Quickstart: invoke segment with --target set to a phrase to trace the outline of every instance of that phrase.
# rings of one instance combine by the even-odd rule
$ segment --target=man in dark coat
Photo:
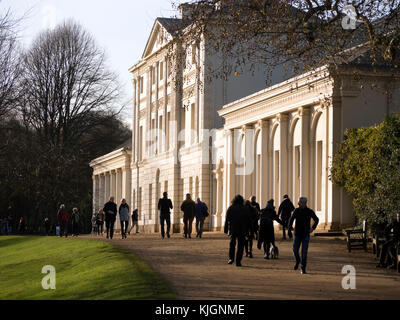
[[[246,241],[245,242],[246,257],[253,258],[252,252],[253,242],[253,241],[258,229],[258,223],[259,215],[256,207],[252,205],[250,201],[248,199],[245,203],[245,205],[248,210],[249,217],[250,221],[249,228]]]
[[[230,235],[231,238],[229,252],[229,259],[228,264],[233,264],[235,257],[236,242],[238,243],[236,255],[236,266],[241,266],[241,262],[243,255],[244,248],[247,234],[249,229],[250,221],[248,210],[244,205],[244,200],[241,195],[237,195],[233,200],[231,206],[227,209],[224,231],[225,233]]]
[[[193,221],[195,216],[195,202],[191,199],[191,195],[188,193],[186,196],[186,198],[181,205],[181,211],[183,211],[184,232],[184,235],[186,239],[188,237],[191,238],[192,228]]]
[[[261,245],[263,245],[264,253],[264,259],[269,259],[271,245],[275,248],[274,224],[273,223],[274,220],[281,224],[283,224],[277,215],[275,209],[274,204],[274,200],[272,199],[267,202],[267,206],[261,211],[259,236],[257,245],[258,249],[261,249]]]
[[[202,238],[203,229],[205,218],[209,215],[208,210],[206,203],[202,202],[200,198],[198,198],[195,206],[196,226],[196,230],[197,234],[196,237],[201,238]]]
[[[258,239],[259,225],[260,213],[261,211],[260,206],[258,202],[256,202],[256,197],[254,196],[251,197],[251,201],[250,203],[253,208],[255,208],[257,214],[257,218],[254,222],[253,229],[255,238]]]
[[[294,236],[293,251],[296,263],[293,270],[297,270],[301,261],[301,273],[306,275],[306,266],[307,260],[308,246],[310,238],[310,234],[315,230],[319,222],[319,219],[316,215],[314,211],[307,207],[307,198],[303,197],[300,197],[298,203],[299,207],[295,209],[291,218],[289,222],[288,229],[292,231],[292,226],[295,220],[296,221],[295,225]],[[310,230],[310,224],[312,218],[315,222]],[[302,248],[301,259],[299,254],[300,244]]]
[[[400,240],[400,213],[398,213],[395,221],[385,227],[385,233],[388,240],[383,244],[381,251],[379,265],[378,263],[377,267],[386,267],[386,259],[388,252],[390,256],[393,263],[387,267],[392,269],[396,269],[397,260],[395,261],[396,254],[395,250],[397,245]],[[389,235],[392,230],[393,232],[393,236],[391,239]]]
[[[293,204],[289,198],[288,195],[284,195],[283,200],[280,205],[278,211],[278,216],[281,220],[283,222],[282,227],[283,235],[283,239],[286,239],[285,229],[288,225],[292,213],[295,208]],[[292,233],[290,229],[288,231],[288,235],[291,240],[292,238]]]
[[[114,230],[114,225],[116,220],[117,212],[117,206],[115,202],[114,201],[114,197],[110,197],[110,201],[106,203],[103,209],[105,213],[105,218],[107,235],[106,237],[111,239],[113,238]]]
[[[165,237],[165,233],[164,224],[166,221],[167,227],[167,237],[170,238],[170,224],[171,226],[170,217],[170,209],[174,209],[173,208],[172,202],[168,197],[167,191],[163,193],[163,198],[160,198],[158,204],[158,209],[160,212],[161,235],[164,240]]]

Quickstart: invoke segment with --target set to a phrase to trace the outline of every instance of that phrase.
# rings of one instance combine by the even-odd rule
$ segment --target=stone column
[[[310,110],[307,108],[300,108],[298,112],[300,116],[301,122],[301,141],[300,154],[301,158],[300,175],[300,195],[305,197],[310,198],[310,172],[309,168],[310,142]],[[295,202],[298,199],[294,199]]]
[[[235,195],[236,183],[236,168],[234,154],[234,149],[235,145],[234,138],[234,131],[235,130],[231,129],[226,131],[226,145],[225,143],[226,149],[226,189],[225,210],[229,207],[230,202]]]
[[[99,177],[99,209],[102,209],[105,203],[104,198],[105,190],[104,192],[105,186],[105,178],[104,174],[100,174]]]
[[[110,196],[114,196],[115,200],[115,201],[118,205],[120,201],[121,200],[116,198],[116,171],[114,170],[113,169],[110,173],[111,178],[110,183]]]
[[[260,180],[260,190],[261,198],[256,200],[259,201],[261,207],[265,206],[266,202],[268,201],[268,197],[269,193],[270,183],[268,183],[268,165],[269,167],[268,151],[270,148],[270,143],[269,134],[270,126],[269,121],[263,120],[259,123],[261,130],[261,152],[260,175],[261,173]]]
[[[138,118],[137,103],[137,97],[136,99],[137,93],[137,80],[135,77],[132,81],[133,87],[133,108],[132,113],[133,111],[132,120],[132,151],[133,149],[132,156],[132,163],[137,162],[135,152],[137,144],[136,142],[137,132],[137,122]]]
[[[167,74],[168,70],[167,71],[168,65],[168,59],[166,56],[164,59],[164,75],[163,79],[164,83],[164,120],[163,118],[164,126],[163,124],[164,131],[164,135],[165,141],[164,139],[163,144],[162,151],[165,152],[168,150],[168,146],[166,145],[167,141],[166,136],[167,138],[167,129],[169,129],[168,118],[167,120],[168,110],[168,72]]]
[[[147,103],[146,110],[147,108],[146,126],[145,130],[143,131],[145,144],[144,142],[144,145],[143,152],[147,157],[151,157],[150,142],[147,141],[149,137],[149,133],[151,129],[151,109],[152,101],[151,103],[152,97],[152,76],[151,67],[148,67],[147,70],[146,94],[146,101]]]
[[[99,207],[99,176],[97,175],[93,175],[92,180],[93,178],[93,197],[92,195],[93,204],[92,208],[93,212],[97,212]]]
[[[254,152],[254,135],[253,133],[254,127],[250,125],[245,125],[243,128],[244,133],[245,153],[244,157],[245,157],[244,165],[243,188],[243,196],[246,201],[250,196],[254,195],[253,185],[252,181],[252,177],[254,172],[255,166],[254,159],[255,161]]]
[[[108,202],[110,197],[110,174],[109,172],[105,172],[105,176],[104,191],[104,203]]]
[[[117,169],[115,173],[116,181],[116,196],[119,202],[122,198],[125,198],[125,196],[126,195],[122,194],[122,174],[121,169]]]
[[[287,144],[288,136],[288,114],[279,114],[280,122],[279,128],[280,132],[280,150],[279,163],[280,161],[279,168],[279,182],[280,186],[279,191],[279,196],[277,200],[281,200],[284,194],[288,193],[288,149],[288,142]]]

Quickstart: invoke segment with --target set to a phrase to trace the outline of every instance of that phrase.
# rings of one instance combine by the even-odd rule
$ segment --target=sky
[[[25,16],[20,27],[21,44],[27,48],[39,32],[48,28],[52,28],[57,24],[71,18],[79,23],[92,34],[99,47],[104,49],[108,58],[107,65],[118,74],[125,95],[123,99],[129,103],[124,113],[127,116],[131,114],[132,87],[130,75],[128,69],[140,60],[142,54],[156,17],[171,17],[177,14],[173,4],[182,1],[170,0],[0,0],[0,11],[10,8],[14,15],[18,17]]]

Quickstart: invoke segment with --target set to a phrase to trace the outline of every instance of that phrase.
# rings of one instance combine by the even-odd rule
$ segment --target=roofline
[[[105,161],[107,161],[118,157],[125,154],[126,156],[132,150],[128,148],[130,147],[124,147],[113,151],[109,153],[92,160],[89,164],[90,167],[93,167]]]

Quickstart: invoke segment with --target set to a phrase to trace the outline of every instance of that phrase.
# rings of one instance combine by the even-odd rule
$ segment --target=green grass
[[[96,300],[157,299],[176,299],[177,297],[171,290],[163,279],[148,266],[145,262],[126,250],[117,247],[110,243],[92,240],[52,237],[22,237],[10,236],[8,237],[0,237],[0,300]],[[56,290],[43,290],[42,285],[42,278],[47,275],[41,273],[44,265],[53,265],[56,270]]]

